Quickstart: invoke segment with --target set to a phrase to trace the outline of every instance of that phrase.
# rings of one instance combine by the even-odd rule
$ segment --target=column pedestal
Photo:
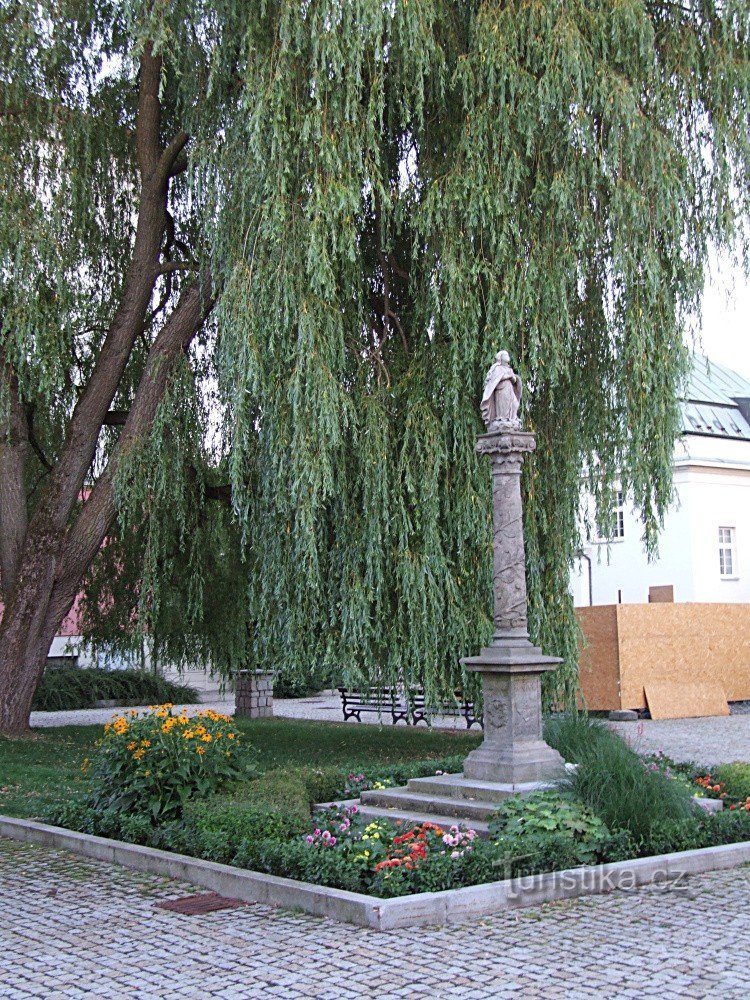
[[[542,736],[541,675],[559,664],[559,659],[545,656],[539,648],[528,643],[526,648],[490,647],[483,649],[480,656],[462,659],[462,665],[482,675],[484,710],[484,740],[480,747],[468,755],[464,763],[464,776],[468,778],[515,786],[549,781],[561,775],[564,763],[559,753],[547,745]]]

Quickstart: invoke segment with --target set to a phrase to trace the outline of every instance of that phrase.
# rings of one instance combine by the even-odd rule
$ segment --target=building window
[[[622,490],[616,490],[615,494],[614,519],[614,528],[612,537],[618,539],[624,538],[624,496]]]
[[[735,527],[719,527],[719,558],[720,576],[723,578],[732,578],[737,576],[737,564],[735,546]]]
[[[596,541],[601,542],[606,542],[623,539],[625,534],[624,525],[624,492],[619,489],[613,491],[612,495],[613,505],[611,519],[607,525],[601,524],[597,524],[597,534]]]

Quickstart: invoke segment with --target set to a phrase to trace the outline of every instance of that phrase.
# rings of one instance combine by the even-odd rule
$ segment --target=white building
[[[685,398],[681,403],[682,433],[675,444],[674,465],[675,502],[666,515],[656,560],[648,562],[642,543],[643,525],[620,492],[612,538],[586,544],[570,580],[576,606],[656,601],[695,602],[750,602],[750,382],[731,370],[696,355]]]

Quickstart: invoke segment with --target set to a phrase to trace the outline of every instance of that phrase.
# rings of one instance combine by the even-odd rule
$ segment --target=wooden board
[[[699,683],[675,681],[648,682],[644,687],[647,704],[652,718],[657,719],[683,718],[707,716],[725,716],[730,714],[725,692],[721,684],[711,683]]]

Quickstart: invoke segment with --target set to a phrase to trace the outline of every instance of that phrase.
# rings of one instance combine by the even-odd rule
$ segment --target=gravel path
[[[750,761],[750,714],[740,714],[724,717],[708,717],[688,719],[658,720],[645,720],[635,723],[609,723],[640,752],[646,753],[661,750],[678,761],[693,761],[700,764],[712,765],[740,760]]]
[[[306,698],[294,699],[274,699],[274,713],[276,717],[343,723],[340,698],[338,693],[323,692]],[[126,709],[98,708],[72,711],[50,712],[31,712],[31,727],[103,724],[111,719],[113,715]],[[191,715],[208,708],[230,715],[234,713],[234,694],[228,693],[223,700],[214,701],[197,705],[177,706]],[[465,724],[462,718],[448,717],[433,718],[433,726],[440,728],[455,728],[465,730]],[[362,724],[381,725],[380,721],[374,713],[363,717]],[[145,711],[147,706],[139,706],[136,711]],[[390,719],[386,717],[383,723],[390,725]],[[358,724],[350,720],[349,724]],[[422,723],[419,728],[426,728]]]

